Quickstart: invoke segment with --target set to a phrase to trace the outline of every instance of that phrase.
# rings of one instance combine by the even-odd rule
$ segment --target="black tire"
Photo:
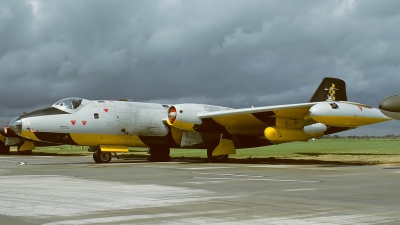
[[[20,146],[18,146],[17,151],[19,155],[32,155],[32,150],[28,150],[22,151],[20,150]]]
[[[2,142],[0,142],[0,154],[9,154],[10,150],[10,146],[4,146],[6,145]]]
[[[225,163],[229,161],[229,155],[212,156],[212,151],[213,153],[214,148],[208,148],[207,151],[207,156],[210,161],[214,163]]]
[[[149,149],[149,152],[151,156],[151,161],[160,162],[166,162],[171,160],[170,153],[170,148],[164,147],[154,147]]]
[[[97,148],[93,154],[93,160],[97,163],[107,163],[111,161],[112,157],[111,153],[109,152],[101,152],[100,148]]]

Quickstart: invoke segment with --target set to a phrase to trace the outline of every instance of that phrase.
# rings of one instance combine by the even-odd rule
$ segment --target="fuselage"
[[[96,146],[102,144],[124,145],[134,147],[144,147],[156,144],[163,144],[174,145],[173,139],[168,138],[168,127],[162,122],[162,118],[166,116],[168,106],[159,104],[117,101],[93,101],[83,100],[81,105],[75,108],[71,107],[68,108],[62,107],[56,104],[49,108],[32,112],[20,117],[21,125],[21,136],[27,137],[33,140],[39,140],[66,144]]]

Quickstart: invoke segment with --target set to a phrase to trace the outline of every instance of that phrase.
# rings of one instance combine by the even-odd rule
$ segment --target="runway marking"
[[[247,166],[245,167],[254,168],[292,168],[296,166],[297,165],[253,165],[251,166]]]
[[[225,181],[206,181],[204,182],[181,182],[181,184],[193,184],[197,185],[210,184],[221,183]]]
[[[212,196],[212,192],[205,190],[181,187],[151,184],[135,184],[119,182],[102,181],[71,177],[67,176],[48,175],[20,175],[18,176],[0,176],[0,215],[15,216],[32,217],[65,216],[70,216],[98,212],[118,210],[144,209],[156,207],[165,207],[177,205],[191,204],[195,202],[205,202],[217,199],[224,199],[236,196]]]
[[[247,178],[243,179],[229,178],[216,178],[198,177],[193,177],[193,179],[197,179],[212,180],[226,180],[243,181],[263,181],[280,182],[291,182],[308,183],[319,183],[323,181],[319,181],[301,180],[291,180],[287,179],[287,180],[282,179],[282,180],[277,179],[259,178]]]
[[[226,210],[217,210],[213,211],[193,212],[170,213],[155,214],[147,215],[138,215],[122,216],[102,217],[86,219],[70,220],[59,221],[55,222],[46,223],[43,225],[77,225],[92,224],[96,224],[113,223],[134,220],[143,220],[157,218],[181,217],[185,216],[190,217],[192,217],[198,215],[220,214],[225,213],[228,211]]]
[[[195,167],[191,168],[181,168],[179,169],[186,170],[200,170],[215,169],[220,169],[231,168],[235,168],[233,167]]]
[[[317,167],[308,167],[300,165],[255,165],[251,166],[247,166],[245,167],[254,168],[281,168],[294,169],[292,168],[307,170],[333,170],[331,171],[345,170],[342,168],[335,168]]]
[[[192,172],[193,174],[204,175],[222,176],[226,176],[221,178],[215,177],[212,178],[208,177],[193,177],[194,179],[198,179],[223,180],[231,180],[250,181],[267,181],[286,182],[299,182],[316,183],[323,182],[321,181],[301,180],[281,179],[277,179],[265,178],[268,176],[252,175],[232,174],[221,174],[215,173],[197,172]],[[236,177],[240,178],[241,179],[237,179]]]
[[[356,173],[352,174],[347,174],[331,175],[319,175],[315,177],[340,177],[351,176],[355,176],[366,175],[377,174],[375,173]]]
[[[25,162],[20,161],[8,160],[0,160],[1,161],[7,162],[18,163],[19,166],[22,166],[28,164]]]
[[[285,190],[283,191],[290,192],[305,191],[314,191],[318,189],[308,189],[304,188],[306,189],[291,189]]]

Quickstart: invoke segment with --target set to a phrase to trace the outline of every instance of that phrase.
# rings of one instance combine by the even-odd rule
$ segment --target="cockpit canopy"
[[[69,97],[71,98],[66,98],[58,101],[53,104],[52,107],[56,108],[61,110],[74,111],[78,109],[85,104],[88,100],[86,100],[81,98],[73,97]]]

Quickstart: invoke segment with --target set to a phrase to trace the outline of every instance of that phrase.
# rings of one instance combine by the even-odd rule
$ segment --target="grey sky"
[[[0,116],[16,116],[23,112],[47,106],[62,98],[74,96],[90,99],[111,99],[128,98],[137,101],[168,103],[205,103],[239,108],[245,107],[307,102],[324,76],[337,77],[346,81],[349,100],[377,106],[380,101],[387,96],[400,93],[400,10],[400,1],[353,1],[280,1],[253,0],[183,1],[176,0],[156,1],[104,1],[100,0],[86,1],[36,1],[1,0],[0,7]],[[400,122],[395,121],[343,133],[363,135],[400,133]]]

